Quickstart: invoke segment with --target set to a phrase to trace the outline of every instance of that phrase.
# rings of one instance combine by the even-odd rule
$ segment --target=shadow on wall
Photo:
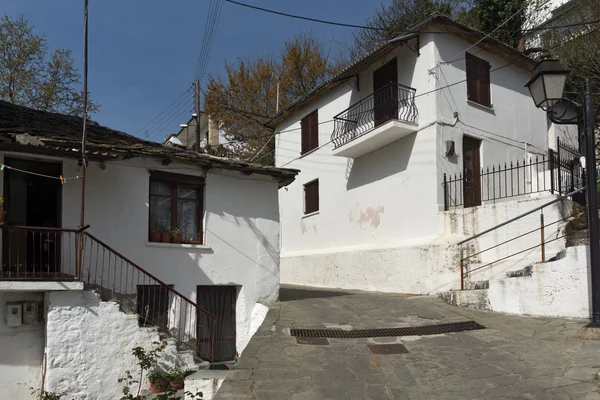
[[[280,301],[283,302],[297,300],[307,299],[322,298],[326,298],[346,296],[351,296],[355,293],[346,292],[338,290],[325,290],[313,288],[299,287],[292,286],[286,285],[282,285],[280,289]]]
[[[406,137],[356,159],[348,166],[346,190],[351,190],[380,180],[406,170],[412,153],[417,133],[414,133]]]

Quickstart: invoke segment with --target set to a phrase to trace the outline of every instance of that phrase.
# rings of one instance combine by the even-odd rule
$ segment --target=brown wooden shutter
[[[319,183],[318,179],[304,185],[305,207],[305,214],[313,213],[319,210]]]
[[[307,152],[309,148],[310,127],[309,118],[311,116],[305,116],[301,121],[301,154],[303,154]]]
[[[466,58],[466,65],[467,87],[467,98],[472,101],[477,102],[478,98],[477,81],[478,81],[477,76],[477,66],[476,60],[474,57],[467,53]]]
[[[318,119],[318,110],[316,110],[311,114],[311,118],[310,137],[311,137],[310,142],[310,150],[314,149],[318,147],[318,126],[319,128]]]
[[[483,60],[478,60],[479,92],[479,103],[486,106],[491,107],[490,88],[490,64]]]

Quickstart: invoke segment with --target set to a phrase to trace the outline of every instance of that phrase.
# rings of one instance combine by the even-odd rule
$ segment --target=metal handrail
[[[566,194],[558,197],[549,202],[537,207],[518,216],[514,217],[495,226],[487,229],[457,243],[459,245],[461,245],[472,240],[492,231],[515,221],[542,209],[546,207],[585,190],[587,186],[584,186],[581,188]],[[600,179],[598,179],[596,183],[600,183]]]

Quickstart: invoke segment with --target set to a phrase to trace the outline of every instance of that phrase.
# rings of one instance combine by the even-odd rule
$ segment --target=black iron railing
[[[553,174],[554,170],[551,161],[544,156],[531,158],[528,162],[523,160],[487,167],[473,173],[473,176],[464,177],[462,173],[451,175],[444,174],[443,180],[444,204],[444,210],[461,206],[472,206],[480,204],[464,204],[465,197],[464,188],[467,178],[470,182],[470,187],[479,192],[480,196],[476,196],[478,201],[489,201],[547,191],[554,192],[557,188]]]
[[[394,119],[405,122],[412,123],[416,123],[418,118],[418,111],[414,101],[416,89],[405,86],[394,82],[389,83],[340,113],[334,117],[334,130],[331,138],[335,148],[337,148],[367,133],[376,127]]]

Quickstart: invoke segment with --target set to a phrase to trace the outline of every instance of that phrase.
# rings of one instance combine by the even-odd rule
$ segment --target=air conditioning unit
[[[33,325],[38,323],[38,302],[23,302],[23,324],[28,325]]]
[[[5,312],[5,323],[7,327],[18,327],[22,325],[22,303],[6,303]]]

